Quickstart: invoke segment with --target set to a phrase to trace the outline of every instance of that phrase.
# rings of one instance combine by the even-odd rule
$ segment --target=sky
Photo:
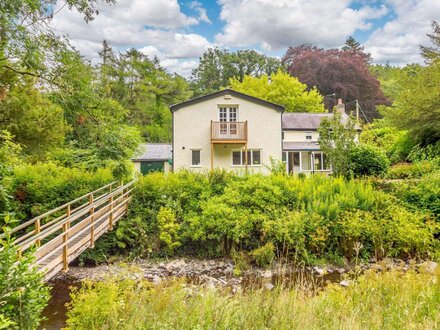
[[[56,33],[69,36],[72,45],[84,56],[94,62],[98,61],[98,52],[104,39],[121,52],[134,47],[151,57],[157,56],[166,70],[188,77],[197,65],[199,58],[207,48],[216,46],[232,50],[245,49],[253,49],[270,56],[282,57],[289,46],[297,46],[305,43],[328,49],[341,47],[349,36],[355,37],[372,56],[374,62],[400,66],[410,63],[423,63],[419,53],[419,44],[429,45],[429,40],[426,34],[432,32],[431,21],[440,19],[440,0],[205,0],[117,0],[115,5],[98,4],[99,14],[92,22],[86,23],[80,14],[67,8],[62,2],[58,2],[54,9],[57,13],[50,24]]]

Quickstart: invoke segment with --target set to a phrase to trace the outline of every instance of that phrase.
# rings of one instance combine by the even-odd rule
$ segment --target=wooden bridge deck
[[[26,222],[14,228],[9,234],[15,237],[15,243],[18,247],[20,254],[35,245],[36,264],[45,275],[47,281],[62,270],[67,272],[69,263],[79,256],[87,248],[93,248],[96,240],[105,233],[112,230],[117,221],[126,214],[134,181],[119,185],[115,182],[109,184]]]

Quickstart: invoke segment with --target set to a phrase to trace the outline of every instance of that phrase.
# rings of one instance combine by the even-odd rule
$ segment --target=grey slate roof
[[[136,156],[131,160],[135,161],[158,161],[162,160],[164,161],[168,160],[172,158],[172,145],[163,143],[150,143],[146,144],[143,144],[141,148],[141,153]]]
[[[333,116],[333,113],[282,113],[282,129],[287,130],[317,130],[319,127],[323,118],[329,118]],[[343,113],[341,118],[343,122],[347,121],[349,117],[346,113]],[[356,125],[355,129],[360,130],[360,127]]]
[[[311,151],[315,151],[320,150],[320,147],[318,143],[316,142],[283,142],[283,150],[298,150],[305,151],[303,150]]]
[[[198,97],[176,104],[170,106],[170,109],[172,112],[177,110],[188,105],[196,104],[196,103],[211,99],[219,96],[230,95],[250,101],[276,110],[282,112],[284,111],[284,106],[279,105],[259,98],[249,95],[227,88],[227,89],[222,90]]]

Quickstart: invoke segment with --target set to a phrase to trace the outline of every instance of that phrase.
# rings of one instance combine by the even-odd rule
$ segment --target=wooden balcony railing
[[[211,141],[215,143],[215,142],[220,143],[243,143],[247,142],[248,136],[248,125],[247,121],[243,122],[217,122],[211,121]]]

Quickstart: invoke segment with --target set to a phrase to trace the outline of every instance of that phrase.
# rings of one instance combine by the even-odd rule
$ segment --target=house
[[[284,107],[270,102],[229,89],[225,89],[171,106],[173,121],[173,138],[172,145],[174,170],[187,169],[200,172],[208,169],[220,168],[238,172],[257,173],[267,173],[271,158],[281,160],[282,156],[282,132],[281,123]]]
[[[136,169],[143,174],[155,171],[160,171],[166,173],[171,172],[172,154],[172,148],[171,144],[159,143],[150,143],[141,145],[141,152],[135,157],[132,160]]]
[[[183,169],[199,172],[219,168],[244,173],[266,173],[270,171],[271,159],[285,162],[287,173],[329,173],[331,169],[325,154],[320,151],[318,129],[323,118],[333,117],[333,113],[284,113],[284,107],[258,98],[229,89],[225,89],[171,106],[173,129],[172,145],[158,144],[147,144],[145,153],[134,160],[141,172],[156,170],[170,171],[168,162],[172,158],[172,169],[176,171]],[[343,103],[339,102],[336,108],[342,115],[342,120],[348,120]]]

